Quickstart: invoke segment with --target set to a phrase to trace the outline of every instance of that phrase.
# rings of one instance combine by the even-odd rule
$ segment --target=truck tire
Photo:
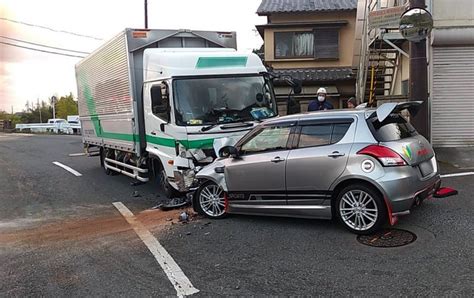
[[[167,198],[172,198],[177,197],[181,194],[180,193],[170,185],[166,172],[160,160],[157,159],[153,159],[153,178],[155,182],[163,192],[164,194]]]
[[[118,173],[110,169],[105,168],[105,158],[107,155],[107,149],[103,148],[100,148],[100,160],[101,166],[103,169],[105,174],[108,175],[112,176],[117,174]]]

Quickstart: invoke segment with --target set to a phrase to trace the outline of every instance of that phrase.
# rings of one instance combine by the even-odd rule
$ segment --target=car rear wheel
[[[336,201],[336,208],[338,217],[345,227],[352,232],[358,234],[370,234],[378,230],[385,223],[387,218],[385,207],[382,196],[371,188],[361,184],[355,184],[344,188],[339,194]]]
[[[225,192],[218,185],[211,181],[207,181],[198,190],[196,194],[196,198],[197,208],[198,213],[202,214],[209,218],[218,219],[226,217],[227,215],[225,208]]]

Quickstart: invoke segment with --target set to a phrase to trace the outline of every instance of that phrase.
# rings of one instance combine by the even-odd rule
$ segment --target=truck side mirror
[[[293,79],[293,84],[292,86],[294,95],[295,94],[300,94],[302,91],[302,83],[301,81],[297,79]]]

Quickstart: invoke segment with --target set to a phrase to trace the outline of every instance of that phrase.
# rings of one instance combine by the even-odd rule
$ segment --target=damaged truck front
[[[265,68],[257,55],[237,52],[235,48],[235,33],[181,30],[141,30],[127,29],[77,64],[76,71],[80,116],[84,146],[89,153],[98,152],[102,166],[107,174],[120,173],[144,182],[153,181],[159,184],[170,197],[179,192],[186,192],[196,183],[195,173],[214,160],[219,153],[219,148],[232,145],[260,121],[278,115],[273,89]]]

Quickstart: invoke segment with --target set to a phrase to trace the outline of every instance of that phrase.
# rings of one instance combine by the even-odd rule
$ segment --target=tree
[[[58,118],[67,119],[68,114],[69,115],[77,115],[78,113],[78,106],[77,102],[73,99],[73,96],[71,92],[70,94],[66,96],[62,96],[56,104],[56,117]]]

